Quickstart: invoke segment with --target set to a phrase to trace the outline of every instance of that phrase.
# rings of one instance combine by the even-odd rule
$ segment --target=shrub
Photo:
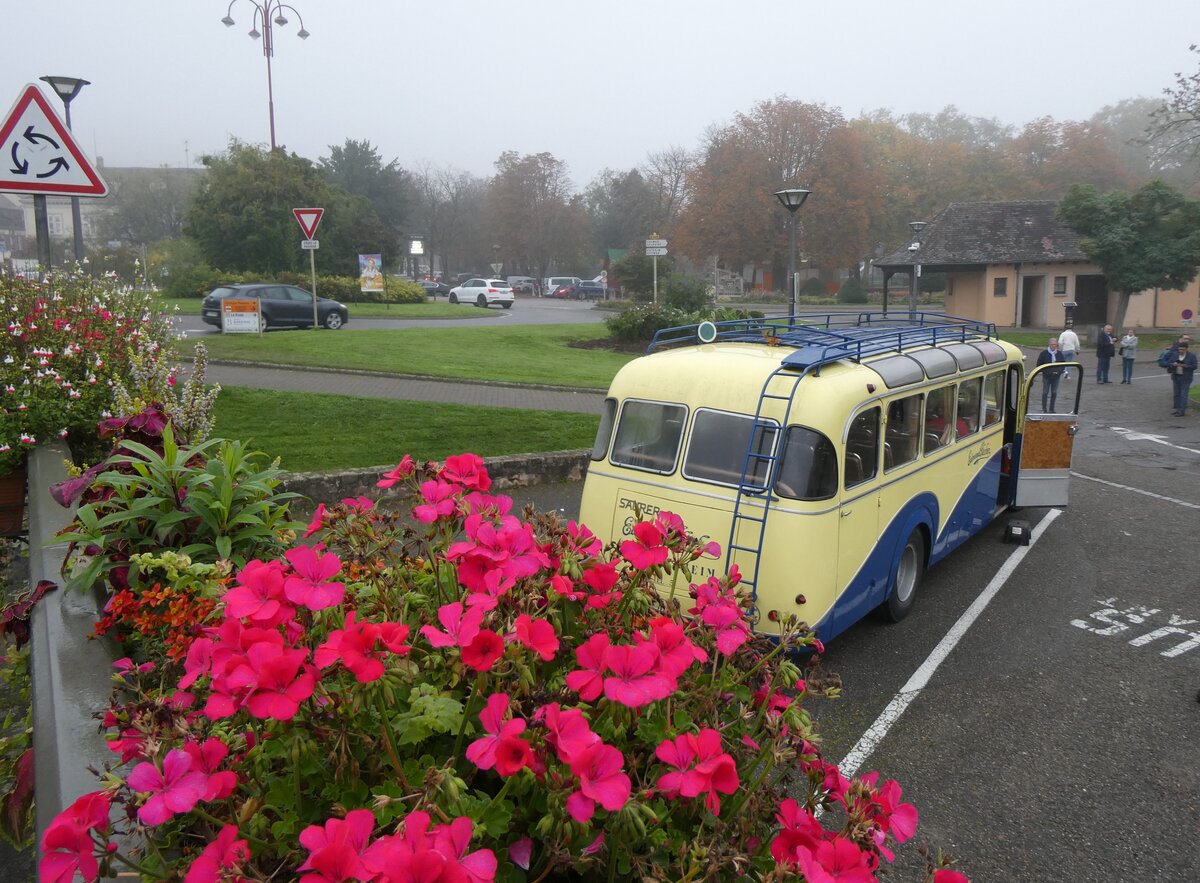
[[[361,497],[318,509],[305,535],[318,542],[247,564],[219,582],[220,597],[201,636],[191,640],[181,660],[118,661],[116,699],[105,720],[114,757],[133,768],[106,772],[103,789],[83,797],[53,820],[43,839],[42,877],[79,870],[89,882],[122,861],[152,878],[237,879],[373,880],[756,879],[871,879],[890,847],[913,836],[917,815],[894,781],[846,777],[821,757],[804,698],[820,680],[815,664],[806,675],[791,654],[821,646],[794,618],[772,625],[772,638],[751,633],[737,575],[689,585],[692,565],[720,549],[688,536],[678,518],[666,512],[636,525],[629,539],[605,548],[583,526],[548,515],[511,516],[511,498],[490,494],[490,480],[478,457],[465,455],[417,468],[408,457],[378,484],[404,484],[415,502],[407,521]],[[126,857],[114,837],[137,850]]]
[[[686,313],[693,313],[707,308],[712,301],[708,286],[702,281],[681,273],[670,273],[660,283],[660,301],[666,305]]]
[[[619,341],[628,343],[650,341],[658,330],[687,324],[687,314],[672,307],[645,305],[640,305],[622,311],[604,320],[611,337]]]
[[[866,290],[856,278],[848,278],[843,283],[838,293],[838,302],[845,304],[860,304],[868,302],[868,296]]]
[[[828,294],[824,285],[818,277],[810,277],[802,284],[798,296],[809,297],[825,298]]]

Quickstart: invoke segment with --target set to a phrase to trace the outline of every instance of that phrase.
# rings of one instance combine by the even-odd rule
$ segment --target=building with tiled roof
[[[951,203],[905,245],[874,263],[883,272],[885,296],[892,308],[906,304],[914,263],[924,272],[945,273],[947,278],[946,312],[1009,327],[1059,327],[1064,323],[1066,303],[1075,303],[1074,321],[1081,326],[1118,322],[1118,293],[1109,291],[1100,268],[1082,250],[1081,237],[1057,217],[1058,202],[1045,200],[1005,202]],[[1194,281],[1183,291],[1151,290],[1131,296],[1124,322],[1126,326],[1171,328],[1192,326],[1200,309],[1200,281]],[[903,283],[896,287],[891,278],[902,273]]]

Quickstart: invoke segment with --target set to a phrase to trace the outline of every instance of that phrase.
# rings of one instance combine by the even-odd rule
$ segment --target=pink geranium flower
[[[459,489],[453,485],[439,480],[430,480],[421,484],[420,489],[422,497],[425,502],[413,508],[413,516],[422,523],[432,523],[442,518],[446,518],[457,512]]]
[[[429,624],[420,628],[421,635],[426,638],[433,647],[440,648],[470,643],[479,633],[484,613],[483,608],[473,607],[464,611],[464,606],[461,601],[439,606],[438,619],[445,631],[440,631]]]
[[[567,809],[572,818],[581,823],[589,821],[594,813],[595,802],[611,812],[619,811],[625,804],[631,794],[632,783],[623,770],[624,757],[617,748],[598,741],[582,750],[570,765],[571,770],[580,780],[580,790],[567,799]]]
[[[587,607],[602,609],[610,604],[621,600],[622,593],[613,589],[619,580],[620,574],[615,566],[606,562],[599,562],[583,571],[581,581],[591,591],[591,595],[587,598]]]
[[[810,852],[822,841],[826,833],[820,823],[794,799],[788,798],[781,802],[776,818],[781,826],[781,831],[772,841],[770,846],[771,854],[778,864],[788,866],[797,866],[801,852]]]
[[[581,699],[590,702],[598,698],[603,690],[604,679],[603,675],[605,655],[610,646],[610,638],[605,632],[593,635],[576,649],[576,659],[581,668],[566,675],[566,683],[569,688],[579,693]]]
[[[415,465],[411,455],[405,454],[400,463],[393,469],[383,475],[381,479],[377,482],[376,486],[382,488],[388,488],[403,480],[413,473]]]
[[[526,721],[520,718],[504,720],[510,701],[507,694],[495,693],[488,697],[479,717],[484,730],[489,735],[476,740],[466,749],[466,757],[482,769],[490,769],[495,765],[495,747],[501,738],[520,735],[526,729]]]
[[[206,775],[206,784],[201,800],[208,801],[223,799],[231,795],[237,784],[237,774],[231,770],[221,770],[220,765],[228,754],[228,746],[217,737],[211,737],[202,744],[190,740],[183,745],[183,750],[187,752],[192,760],[192,769]]]
[[[831,840],[822,841],[811,850],[803,849],[798,852],[798,866],[809,883],[875,883],[876,877],[872,868],[872,856],[847,838],[837,837]]]
[[[313,516],[308,525],[302,537],[306,539],[311,537],[323,528],[326,511],[325,503],[320,503],[316,508]]]
[[[638,645],[617,645],[609,647],[604,654],[604,667],[612,674],[605,677],[603,683],[604,695],[609,699],[631,708],[638,708],[668,696],[676,689],[676,680],[659,670],[660,654],[656,645],[648,642]]]
[[[320,554],[310,547],[298,546],[285,552],[285,556],[292,565],[296,575],[287,577],[284,586],[286,596],[291,602],[315,611],[323,610],[341,603],[345,593],[345,585],[330,579],[341,570],[342,561],[334,554]]]
[[[277,561],[265,562],[252,560],[238,573],[236,585],[225,593],[224,597],[226,614],[231,617],[250,620],[255,625],[270,627],[292,617],[295,610],[284,602],[284,575],[282,562]]]
[[[73,883],[77,873],[88,883],[98,880],[99,867],[94,852],[94,845],[90,835],[80,826],[55,821],[44,833],[41,844],[42,856],[39,862],[39,880],[43,883]]]
[[[220,831],[216,840],[209,843],[191,865],[184,879],[184,883],[219,883],[223,881],[242,882],[245,878],[232,873],[240,863],[249,861],[250,855],[247,840],[236,840],[239,831],[235,825],[226,825]]]
[[[518,579],[534,575],[541,567],[549,565],[549,561],[538,544],[531,525],[510,516],[499,518],[499,526],[490,519],[478,514],[471,514],[464,521],[465,541],[452,544],[446,552],[446,559],[456,563],[458,579],[471,591],[498,597],[509,591]]]
[[[470,490],[485,492],[489,490],[491,482],[483,460],[472,452],[447,457],[441,475],[445,479],[456,483]]]
[[[305,662],[308,651],[300,649],[288,650],[264,643],[259,643],[250,648],[246,655],[246,668],[252,670],[243,677],[253,677],[253,686],[245,705],[251,714],[260,719],[290,720],[298,710],[299,704],[311,696],[315,688],[315,678],[312,670]]]
[[[369,880],[373,876],[363,863],[363,856],[375,824],[375,817],[370,810],[362,809],[349,812],[344,819],[328,819],[323,826],[313,825],[306,828],[299,834],[299,841],[311,854],[297,870],[311,872],[300,877],[301,883],[340,883],[347,880]]]
[[[375,507],[375,502],[368,497],[360,495],[361,496],[344,498],[339,502],[345,506],[351,513],[358,514],[366,513]]]
[[[715,814],[720,813],[720,800],[718,794],[731,794],[736,791],[739,783],[736,764],[731,755],[722,751],[722,739],[717,729],[705,728],[697,734],[688,733],[659,744],[656,749],[656,756],[675,770],[661,777],[658,786],[667,797],[683,796],[689,798],[706,793],[706,807]]]
[[[463,663],[476,671],[483,672],[489,671],[497,660],[504,655],[504,642],[500,635],[489,629],[483,629],[469,643],[462,647],[461,656]]]
[[[650,640],[659,648],[662,670],[672,677],[678,678],[695,662],[705,663],[708,657],[705,651],[691,642],[686,636],[683,627],[668,617],[658,617],[650,623]]]
[[[569,765],[583,750],[600,741],[600,737],[592,731],[588,722],[579,708],[561,710],[559,704],[553,703],[544,706],[537,711],[536,718],[542,721],[548,730],[547,743],[556,750],[559,760]]]
[[[553,660],[560,646],[554,627],[549,621],[542,619],[534,620],[527,614],[522,614],[517,619],[515,625],[515,632],[518,640],[522,645],[538,654],[544,662]]]
[[[669,551],[663,543],[664,535],[661,527],[649,522],[639,522],[632,527],[635,539],[623,541],[620,545],[621,554],[636,570],[646,570],[653,566],[665,563],[669,555]]]
[[[318,668],[325,669],[338,662],[355,675],[359,683],[371,683],[384,674],[384,665],[381,659],[382,652],[375,648],[380,644],[392,654],[401,655],[407,654],[411,648],[403,643],[409,634],[409,627],[405,624],[388,622],[376,623],[356,621],[356,611],[351,610],[345,614],[344,628],[333,630],[326,641],[319,646],[314,656],[314,663]]]
[[[152,762],[144,762],[135,767],[126,781],[131,790],[151,796],[138,810],[138,818],[145,824],[153,826],[161,824],[176,815],[190,811],[202,798],[207,787],[207,775],[192,768],[192,757],[184,750],[174,749],[165,756],[161,773]]]

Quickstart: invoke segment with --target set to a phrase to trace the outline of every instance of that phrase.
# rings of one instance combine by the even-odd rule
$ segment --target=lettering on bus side
[[[988,461],[994,452],[990,445],[986,441],[968,455],[968,465],[973,466],[980,462]]]
[[[631,498],[619,498],[618,505],[618,510],[633,510],[633,514],[627,517],[623,523],[622,536],[632,536],[634,526],[639,520],[654,519],[662,511],[661,507],[647,504]]]

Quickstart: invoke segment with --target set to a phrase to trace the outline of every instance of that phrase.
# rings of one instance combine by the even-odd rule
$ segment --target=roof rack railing
[[[922,345],[935,345],[971,339],[998,337],[995,324],[937,313],[903,313],[861,312],[857,313],[817,313],[767,318],[742,319],[693,324],[662,329],[656,333],[645,353],[675,347],[699,345],[704,342],[748,342],[804,350],[809,357],[820,354],[816,361],[825,362],[843,358],[858,360],[866,356]],[[706,325],[712,326],[708,340],[700,340],[700,328]]]

